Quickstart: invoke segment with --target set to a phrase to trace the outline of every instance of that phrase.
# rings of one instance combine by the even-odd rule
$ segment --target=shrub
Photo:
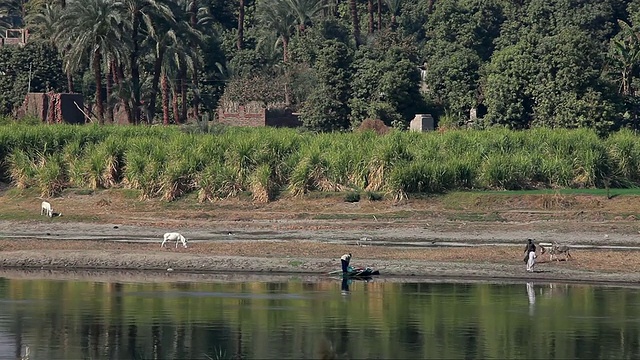
[[[365,193],[365,197],[370,201],[379,201],[383,200],[384,197],[383,194],[377,192],[367,191]]]
[[[370,130],[374,132],[379,135],[383,135],[389,132],[390,128],[384,124],[386,123],[379,119],[365,119],[360,125],[357,130],[361,132],[365,131]]]
[[[344,200],[346,202],[351,202],[349,203],[359,202],[360,200],[360,194],[356,192],[349,192],[345,195]]]

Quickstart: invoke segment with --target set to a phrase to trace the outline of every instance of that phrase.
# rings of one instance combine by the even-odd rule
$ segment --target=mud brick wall
[[[217,123],[232,126],[257,127],[263,126],[282,127],[300,127],[301,123],[298,118],[297,114],[292,113],[290,109],[267,109],[250,104],[249,106],[227,104],[218,108],[217,115]]]
[[[235,109],[231,110],[220,107],[218,110],[218,123],[230,126],[248,126],[252,127],[265,126],[265,110],[261,109],[256,112],[255,111],[247,111],[245,106],[240,105]]]
[[[48,111],[48,100],[45,93],[27,93],[21,107],[18,111],[18,117],[27,116],[31,116],[36,117],[44,121],[46,118]]]
[[[83,124],[85,121],[84,116],[78,107],[83,108],[83,97],[81,94],[61,93],[28,93],[21,107],[18,112],[21,115],[38,117],[42,122],[49,123],[59,123],[63,122],[73,124]]]

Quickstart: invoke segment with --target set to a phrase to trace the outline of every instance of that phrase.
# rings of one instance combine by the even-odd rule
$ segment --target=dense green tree
[[[484,83],[484,103],[487,107],[487,113],[484,122],[488,125],[500,125],[515,129],[527,128],[532,118],[534,102],[528,85],[537,71],[537,64],[533,54],[534,46],[526,41],[522,41],[517,44],[506,47],[496,52],[487,67]]]
[[[326,131],[343,130],[349,127],[348,115],[349,111],[347,104],[350,93],[349,83],[351,76],[350,72],[351,56],[349,48],[343,43],[333,40],[326,40],[322,47],[315,65],[316,80],[315,89],[306,100],[302,109],[301,119],[305,127],[317,131]]]
[[[9,114],[15,111],[22,103],[28,90],[35,92],[62,91],[65,86],[65,79],[62,70],[62,62],[55,47],[49,43],[41,42],[32,42],[23,47],[0,47],[0,85],[0,113]]]
[[[69,91],[74,91],[74,77],[82,86],[82,93],[96,103],[97,113],[110,115],[114,106],[121,103],[133,124],[141,121],[140,110],[145,108],[150,122],[156,116],[157,101],[169,101],[174,122],[182,122],[192,115],[198,119],[201,107],[213,112],[224,90],[227,101],[257,101],[272,105],[280,101],[295,110],[301,109],[310,128],[323,131],[345,128],[344,115],[353,127],[366,118],[379,118],[403,128],[415,112],[426,110],[419,88],[428,102],[436,106],[435,114],[447,113],[464,122],[478,108],[478,125],[501,125],[518,129],[534,126],[567,127],[595,127],[601,132],[636,123],[640,69],[637,65],[640,0],[437,0],[402,1],[398,0],[231,0],[121,0],[108,2],[114,20],[104,20],[96,12],[92,28],[71,26],[76,18],[102,0],[8,0],[0,3],[3,14],[31,14],[25,19],[33,40],[54,43],[62,57]],[[346,90],[332,82],[349,59],[350,87]],[[328,61],[327,54],[343,56],[345,50],[348,58]],[[422,81],[418,74],[418,66],[425,72]],[[366,38],[357,34],[366,28]],[[9,111],[13,105],[5,105],[2,111]],[[76,12],[84,1],[88,5]]]
[[[395,45],[379,46],[386,39],[380,38],[378,43],[360,47],[356,54],[353,66],[352,94],[349,104],[351,110],[350,119],[352,127],[359,125],[366,118],[382,120],[388,125],[404,128],[416,113],[424,111],[424,103],[419,91],[420,74],[416,63],[411,61],[412,56],[395,41]]]
[[[480,70],[489,60],[493,52],[495,38],[500,36],[500,25],[503,20],[502,10],[496,1],[458,0],[442,0],[437,3],[435,9],[425,25],[427,40],[423,49],[425,61],[426,73],[425,79],[428,86],[428,96],[434,102],[442,106],[461,120],[466,120],[470,110],[475,108],[482,102]]]

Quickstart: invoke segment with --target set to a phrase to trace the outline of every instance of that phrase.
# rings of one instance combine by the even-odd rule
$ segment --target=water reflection
[[[32,359],[251,359],[312,358],[335,359],[358,358],[571,358],[640,358],[640,289],[525,282],[527,300],[523,295],[522,284],[417,282],[411,283],[318,278],[314,281],[289,280],[276,282],[111,283],[83,281],[19,280],[0,279],[0,354],[11,354],[12,359],[23,357],[28,347]],[[351,294],[346,302],[342,294]]]
[[[341,290],[343,295],[344,295],[348,294],[349,290],[349,287],[352,281],[352,280],[345,276],[344,275],[342,279]]]
[[[535,306],[536,298],[535,291],[533,285],[533,283],[529,282],[526,283],[526,288],[528,297],[529,305],[529,314],[530,316],[534,316],[535,310]]]

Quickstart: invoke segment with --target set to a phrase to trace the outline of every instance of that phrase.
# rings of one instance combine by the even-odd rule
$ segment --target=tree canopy
[[[102,122],[110,122],[118,108],[125,112],[130,123],[182,123],[192,119],[211,118],[222,101],[240,104],[256,101],[267,107],[287,107],[300,114],[306,129],[323,132],[351,130],[367,119],[379,120],[397,128],[405,128],[416,113],[431,113],[437,118],[445,116],[456,125],[473,124],[477,129],[497,126],[519,129],[535,127],[571,128],[588,127],[603,133],[626,127],[637,129],[640,70],[640,0],[413,0],[120,0],[8,1],[0,4],[0,30],[23,24],[31,32],[27,47],[3,46],[0,50],[0,114],[13,114],[21,103],[31,80],[31,91],[80,91],[93,104],[92,115]]]

